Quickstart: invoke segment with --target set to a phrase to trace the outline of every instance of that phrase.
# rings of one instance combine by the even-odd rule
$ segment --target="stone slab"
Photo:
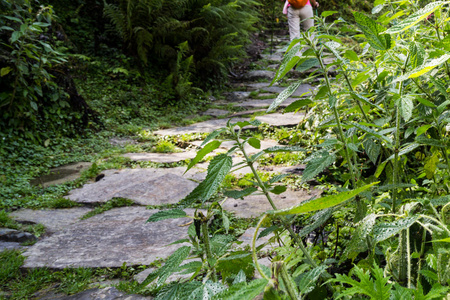
[[[268,107],[275,101],[275,97],[274,99],[260,99],[262,100],[254,99],[250,99],[234,105],[234,106],[238,107],[251,108],[257,108]],[[286,107],[292,103],[300,99],[296,98],[288,98],[279,105],[279,107]]]
[[[261,70],[254,70],[256,71],[251,71],[243,75],[242,79],[246,81],[254,81],[263,79],[266,80],[271,81],[275,76],[275,72],[271,71]]]
[[[33,185],[40,185],[44,187],[47,187],[51,185],[61,184],[70,181],[77,179],[81,176],[81,172],[85,170],[89,169],[92,164],[91,162],[80,162],[66,165],[59,167],[50,169],[49,174],[43,175],[37,178],[33,179],[30,183]]]
[[[114,146],[118,146],[122,147],[131,144],[135,144],[139,143],[134,139],[132,138],[123,137],[125,138],[119,137],[116,137],[109,139],[109,143]]]
[[[158,205],[172,203],[176,203],[189,194],[198,184],[189,179],[200,181],[204,179],[206,175],[205,173],[195,173],[190,171],[183,177],[184,167],[177,168],[160,168],[109,170],[103,172],[104,176],[100,181],[84,185],[82,188],[72,190],[67,197],[71,200],[81,203],[103,203],[115,197],[122,197],[132,200],[141,205]]]
[[[217,129],[225,127],[229,119],[228,117],[223,119],[213,120],[202,122],[195,124],[183,127],[172,128],[168,129],[160,130],[154,132],[155,134],[164,135],[172,135],[192,133],[206,132],[211,132]],[[255,117],[255,119],[273,126],[290,126],[297,125],[300,119],[300,114],[290,113],[275,113],[267,115],[259,116]],[[232,122],[245,121],[251,120],[250,118],[234,118]],[[249,129],[253,128],[255,127],[249,126],[245,128]]]
[[[235,213],[236,217],[247,218],[252,218],[260,216],[263,213],[273,209],[264,195],[251,195],[244,198],[244,200],[236,199],[227,199],[222,206],[225,210]],[[315,189],[311,191],[299,190],[301,191],[296,191],[288,190],[280,195],[270,194],[274,203],[278,209],[283,209],[291,207],[298,204],[303,201],[320,195],[322,191]]]
[[[62,269],[68,267],[120,267],[125,263],[129,265],[147,265],[159,258],[165,259],[183,244],[169,245],[169,244],[186,237],[188,228],[187,223],[191,220],[187,218],[164,220],[152,223],[146,223],[147,219],[159,210],[149,210],[144,207],[123,207],[110,210],[72,225],[65,230],[52,235],[39,241],[25,252],[26,259],[23,268],[30,268],[47,267],[53,269]],[[184,210],[190,215],[194,213],[193,209]]]
[[[118,290],[114,287],[107,287],[103,288],[97,288],[89,289],[79,293],[72,295],[68,296],[64,295],[49,295],[38,298],[44,300],[51,300],[49,299],[58,300],[118,300],[134,300],[153,299],[153,297],[145,297],[141,295],[135,294],[127,294],[124,292]]]
[[[316,88],[309,84],[301,84],[298,88],[291,96],[297,96],[297,97],[301,96],[306,93],[306,95],[311,95],[310,90],[316,90],[314,89]],[[286,87],[276,86],[270,86],[272,87],[267,86],[260,89],[266,92],[269,92],[278,94],[282,92],[286,89]]]
[[[193,159],[196,155],[196,151],[185,151],[187,152],[167,153],[127,153],[122,156],[129,158],[133,161],[149,161],[157,163],[171,163],[183,161]]]
[[[17,221],[22,222],[30,222],[44,225],[48,232],[52,232],[51,233],[63,230],[73,224],[79,221],[81,217],[91,211],[92,209],[84,207],[79,208],[61,209],[56,210],[52,209],[37,210],[25,209],[15,211],[9,214],[10,217]]]
[[[238,241],[242,241],[242,244],[238,245],[241,247],[250,246],[251,248],[252,244],[252,240],[256,229],[255,227],[251,227],[246,230],[238,239]],[[257,248],[258,247],[269,242],[269,239],[275,235],[272,233],[264,237],[258,238],[257,239],[255,244]],[[262,251],[268,250],[271,248],[270,245],[265,245],[267,246],[263,247]],[[258,235],[259,234],[266,228],[262,228],[258,231]]]
[[[282,53],[276,53],[274,54],[264,54],[262,55],[263,59],[265,59],[271,62],[281,62],[283,58],[284,57],[280,54]]]
[[[241,101],[248,98],[250,96],[250,92],[240,91],[233,91],[235,92],[230,92],[225,94],[227,100],[232,102],[235,101]]]
[[[0,241],[0,252],[1,252],[5,250],[19,250],[29,248],[26,246],[22,246],[21,243],[15,242],[10,242]],[[0,294],[0,298],[1,300],[1,296]]]
[[[202,115],[206,115],[214,117],[226,116],[227,115],[231,113],[227,110],[219,109],[209,109],[204,112],[200,114]]]

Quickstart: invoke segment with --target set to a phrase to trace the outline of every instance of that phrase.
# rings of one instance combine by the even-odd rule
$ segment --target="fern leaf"
[[[186,212],[180,209],[174,209],[170,210],[166,210],[160,211],[150,216],[147,222],[156,222],[162,220],[169,219],[182,218],[187,216]]]

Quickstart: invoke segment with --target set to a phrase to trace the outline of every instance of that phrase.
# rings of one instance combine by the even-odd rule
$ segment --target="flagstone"
[[[122,156],[129,158],[134,161],[149,161],[157,163],[171,163],[183,161],[193,159],[196,155],[196,151],[185,151],[187,152],[169,153],[127,153]]]
[[[168,245],[187,236],[189,218],[169,219],[150,223],[146,222],[149,217],[159,210],[149,210],[144,207],[123,207],[110,210],[85,220],[80,221],[72,225],[65,230],[54,234],[39,241],[23,254],[26,258],[23,268],[47,267],[53,269],[61,269],[69,267],[120,267],[125,263],[129,265],[147,265],[158,259],[165,259],[183,244]],[[190,215],[194,213],[193,209],[184,210]]]

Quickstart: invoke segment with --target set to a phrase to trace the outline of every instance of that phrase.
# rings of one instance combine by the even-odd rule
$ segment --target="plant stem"
[[[259,264],[257,259],[256,246],[256,241],[259,229],[267,216],[268,215],[263,215],[256,227],[255,232],[252,239],[252,255],[255,266],[258,271],[262,277],[270,281],[270,280],[265,274],[262,270]]]
[[[294,300],[299,298],[298,297],[298,292],[295,287],[292,283],[292,280],[288,273],[286,269],[285,263],[283,261],[279,261],[274,264],[276,264],[276,268],[278,269],[285,286],[285,287],[290,298]]]
[[[406,240],[407,256],[406,254],[407,260],[407,287],[410,288],[411,288],[411,261],[410,242],[410,230],[409,226],[406,230]]]
[[[354,90],[351,84],[346,71],[341,65],[341,69],[343,72],[343,74],[345,78],[350,91],[353,92],[354,92]],[[355,101],[357,102],[359,108],[363,115],[366,122],[370,123],[370,120],[366,114],[359,100]]]
[[[211,261],[213,258],[210,246],[209,233],[208,234],[207,220],[202,218],[201,223],[202,221],[201,225],[203,240],[204,245],[207,259],[207,262],[212,272],[211,271],[212,280],[213,282],[217,282],[217,276],[214,269],[214,266],[211,266]]]

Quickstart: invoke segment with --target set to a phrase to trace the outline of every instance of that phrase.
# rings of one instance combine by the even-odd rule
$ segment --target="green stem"
[[[425,249],[426,237],[426,232],[427,232],[425,228],[423,228],[423,232],[421,244],[421,249],[419,255],[418,268],[417,273],[417,275],[418,273],[416,282],[418,283],[420,282],[420,278],[421,274],[420,272],[422,265],[422,257],[424,253]]]
[[[393,185],[394,185],[392,201],[392,212],[395,213],[396,208],[397,194],[397,190],[396,186],[398,185],[399,161],[398,159],[399,155],[400,143],[400,114],[399,110],[400,110],[398,105],[396,105],[396,125],[394,153],[394,160],[393,181]]]
[[[411,288],[411,258],[410,239],[410,228],[407,228],[406,231],[406,244],[407,252],[406,256],[407,260],[407,287],[410,288]]]
[[[204,245],[207,259],[207,262],[210,268],[211,272],[212,280],[213,282],[217,282],[217,276],[214,269],[214,266],[211,265],[211,261],[213,257],[211,250],[209,236],[207,224],[207,220],[201,220],[201,225],[203,240]]]
[[[258,271],[263,278],[269,281],[271,280],[265,275],[265,274],[262,270],[258,262],[256,250],[256,241],[258,234],[260,228],[265,219],[266,219],[267,215],[263,215],[256,227],[252,240],[252,255],[255,266]]]
[[[439,27],[436,23],[434,27],[435,28],[439,42],[443,41],[441,39],[441,37],[439,31]],[[449,77],[450,79],[450,70],[447,60],[445,63],[447,74]]]
[[[399,247],[399,256],[398,275],[400,284],[404,285],[407,279],[407,267],[408,269],[407,262],[407,246],[406,248],[407,239],[406,234],[407,236],[406,230],[402,230],[400,233],[399,240],[400,240]]]
[[[285,287],[290,298],[294,300],[299,298],[298,297],[298,292],[297,290],[292,283],[292,280],[288,273],[286,269],[285,263],[283,261],[279,261],[277,262],[276,263],[276,268],[278,269],[285,286]]]
[[[422,214],[418,216],[421,218],[423,218],[431,220],[440,225],[444,231],[445,230],[450,236],[450,231],[445,224],[442,223],[438,220],[434,218],[427,215],[424,215]]]
[[[343,72],[343,74],[345,78],[350,91],[353,92],[354,92],[354,90],[351,84],[346,71],[341,65],[341,69]],[[359,100],[355,101],[357,102],[358,106],[364,117],[364,118],[368,124],[369,122],[370,124],[370,120],[366,114],[364,110],[360,101]]]

